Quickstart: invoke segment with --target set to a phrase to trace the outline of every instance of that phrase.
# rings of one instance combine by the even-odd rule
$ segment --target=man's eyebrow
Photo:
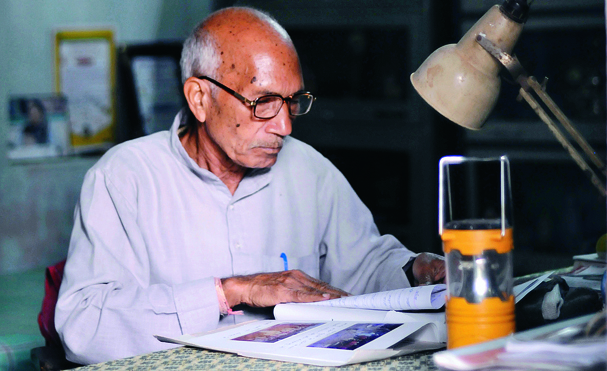
[[[303,88],[301,88],[293,93],[286,96],[283,96],[283,95],[279,93],[274,91],[264,90],[257,93],[254,95],[258,95],[259,97],[267,95],[278,95],[284,97],[286,97],[291,96],[300,93],[308,92]]]

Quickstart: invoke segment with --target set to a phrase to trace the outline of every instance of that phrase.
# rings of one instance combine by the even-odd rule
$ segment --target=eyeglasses
[[[263,119],[270,119],[278,115],[284,102],[287,102],[288,111],[291,116],[299,116],[307,114],[310,110],[312,105],[316,98],[309,92],[299,92],[287,97],[283,97],[277,94],[264,95],[252,101],[233,90],[213,79],[206,76],[199,76],[198,79],[209,81],[221,88],[248,106],[253,108],[253,114],[256,118]]]

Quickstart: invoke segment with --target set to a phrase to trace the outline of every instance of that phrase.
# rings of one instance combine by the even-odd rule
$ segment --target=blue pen
[[[287,271],[288,269],[288,263],[287,256],[284,252],[279,256],[283,259],[284,265],[284,270]]]

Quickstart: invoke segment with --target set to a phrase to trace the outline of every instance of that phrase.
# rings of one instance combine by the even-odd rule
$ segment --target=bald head
[[[271,17],[263,12],[251,8],[239,7],[224,8],[213,13],[197,26],[185,42],[181,57],[182,79],[184,83],[191,76],[205,75],[219,79],[223,75],[241,67],[246,70],[247,66],[238,66],[238,62],[244,62],[251,54],[265,49],[268,53],[275,52],[297,57],[294,46],[286,30]]]
[[[286,43],[291,43],[290,37],[284,28],[277,23],[271,16],[255,9],[242,7],[234,7],[222,9],[212,14],[201,24],[202,28],[212,32],[217,32],[218,36],[223,30],[233,36],[238,36],[244,33],[257,32],[263,33],[267,37],[275,37]]]

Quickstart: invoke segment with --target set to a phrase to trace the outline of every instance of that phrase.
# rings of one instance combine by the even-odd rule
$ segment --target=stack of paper
[[[605,334],[589,337],[582,336],[585,325],[596,315],[589,315],[545,326],[492,341],[446,351],[439,352],[434,355],[434,361],[441,370],[484,370],[505,369],[566,371],[585,369],[607,364],[606,339]]]

